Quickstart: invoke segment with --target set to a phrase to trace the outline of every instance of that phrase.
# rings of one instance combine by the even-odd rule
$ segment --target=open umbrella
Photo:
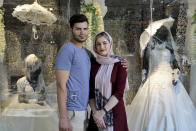
[[[149,42],[150,42],[151,37],[155,34],[158,29],[163,25],[170,31],[170,27],[173,25],[174,19],[170,17],[165,19],[164,19],[156,21],[155,21],[150,24],[149,25],[141,35],[140,38],[140,55],[143,56],[144,50]]]
[[[15,8],[12,14],[12,16],[13,16],[19,19],[20,21],[29,23],[33,24],[32,30],[34,33],[34,38],[37,39],[38,39],[36,27],[35,25],[49,25],[53,24],[57,20],[56,16],[49,11],[48,10],[37,3],[37,0],[34,0],[36,1],[32,4],[29,4],[19,5]]]

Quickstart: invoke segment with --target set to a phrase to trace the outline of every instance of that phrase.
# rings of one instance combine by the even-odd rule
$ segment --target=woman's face
[[[95,48],[97,53],[102,56],[107,56],[109,52],[111,47],[111,43],[103,36],[98,38],[97,39],[95,44]]]

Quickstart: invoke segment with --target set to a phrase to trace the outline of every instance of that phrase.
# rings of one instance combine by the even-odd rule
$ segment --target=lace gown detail
[[[155,46],[153,50],[150,51],[149,66],[149,71],[148,76],[145,82],[140,87],[136,95],[131,104],[127,109],[127,114],[129,129],[131,131],[196,131],[196,111],[190,98],[181,82],[182,81],[178,81],[177,85],[173,86],[172,83],[172,69],[170,64],[171,54],[169,50],[164,47],[164,45],[159,46]]]

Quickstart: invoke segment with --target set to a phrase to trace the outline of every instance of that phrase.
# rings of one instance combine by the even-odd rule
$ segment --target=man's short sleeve
[[[56,63],[55,61],[56,66],[56,70],[65,70],[70,71],[73,57],[74,52],[73,47],[72,49],[69,43],[68,43],[62,47],[61,48],[57,54],[56,57]]]

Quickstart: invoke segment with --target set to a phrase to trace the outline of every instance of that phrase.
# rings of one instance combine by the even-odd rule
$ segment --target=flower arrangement
[[[91,2],[87,4],[82,4],[81,7],[81,13],[85,15],[87,17],[89,21],[89,25],[88,29],[89,33],[88,34],[88,38],[85,45],[86,48],[92,51],[93,40],[95,36],[98,32],[100,32],[104,30],[103,17],[102,19],[101,9],[98,3],[94,1],[92,2]]]

